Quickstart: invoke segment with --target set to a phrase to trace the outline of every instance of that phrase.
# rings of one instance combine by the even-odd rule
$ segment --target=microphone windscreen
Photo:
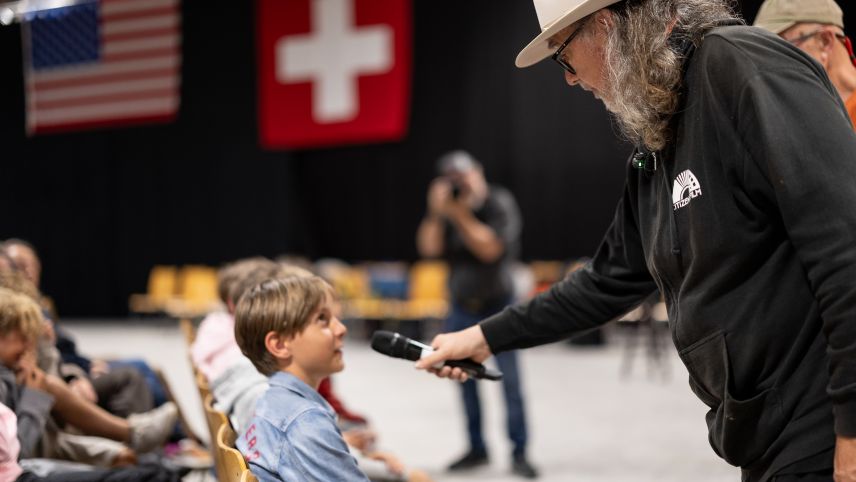
[[[379,330],[373,333],[371,341],[371,348],[378,352],[390,356],[395,356],[393,353],[393,340],[397,334],[389,331]]]
[[[371,346],[374,350],[380,353],[396,358],[400,358],[413,361],[419,360],[422,354],[423,349],[423,345],[414,342],[406,337],[394,332],[380,330],[373,333]]]

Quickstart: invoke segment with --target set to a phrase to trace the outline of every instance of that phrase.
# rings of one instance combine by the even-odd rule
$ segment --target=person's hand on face
[[[31,389],[47,391],[47,386],[44,372],[38,368],[33,358],[29,357],[24,357],[20,362],[16,371],[16,377],[19,384]]]
[[[31,349],[27,349],[20,357],[14,367],[14,370],[16,374],[16,378],[19,385],[23,385],[26,378],[31,370],[38,368],[37,367],[35,351]]]
[[[452,195],[452,184],[446,177],[439,177],[433,181],[429,187],[427,200],[428,210],[431,215],[440,217],[444,216],[448,213],[450,202],[454,202]]]

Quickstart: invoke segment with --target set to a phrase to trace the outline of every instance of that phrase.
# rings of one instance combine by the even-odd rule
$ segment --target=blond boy
[[[269,377],[270,388],[257,403],[255,415],[236,444],[248,460],[252,471],[260,480],[313,481],[368,481],[358,467],[337,426],[335,412],[316,390],[323,379],[344,369],[342,350],[347,327],[336,317],[332,287],[317,276],[268,280],[253,288],[240,299],[237,306],[235,332],[237,341],[242,351],[260,372]]]

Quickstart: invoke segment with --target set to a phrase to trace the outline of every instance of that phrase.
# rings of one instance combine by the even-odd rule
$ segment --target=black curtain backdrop
[[[558,67],[546,62],[522,71],[512,65],[517,52],[538,30],[530,0],[414,1],[414,23],[411,121],[408,135],[402,142],[298,151],[265,151],[259,147],[257,129],[255,36],[253,2],[183,2],[183,78],[179,119],[171,124],[27,137],[24,132],[24,100],[19,26],[0,28],[2,109],[0,113],[0,197],[3,205],[0,238],[19,237],[33,242],[43,259],[43,290],[54,297],[62,315],[92,317],[125,315],[129,293],[145,291],[148,272],[153,264],[219,264],[243,256],[291,253],[315,258],[334,257],[350,260],[416,260],[415,232],[425,207],[425,189],[434,175],[434,159],[449,149],[466,148],[484,163],[488,180],[508,186],[517,197],[524,215],[523,255],[525,259],[563,259],[592,254],[609,222],[623,186],[623,174],[629,146],[619,141],[600,102],[581,90],[568,88]],[[750,21],[760,1],[743,2]]]

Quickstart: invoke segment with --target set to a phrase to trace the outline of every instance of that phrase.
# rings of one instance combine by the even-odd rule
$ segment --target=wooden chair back
[[[189,349],[195,340],[196,336],[196,328],[193,323],[189,318],[181,318],[179,321],[179,326],[182,333],[185,339],[186,345]]]
[[[222,412],[216,410],[213,406],[213,396],[209,394],[203,400],[203,405],[210,436],[213,457],[215,464],[215,469],[218,480],[227,480],[224,466],[220,451],[217,446],[217,437],[221,427],[229,425],[227,416]]]
[[[217,437],[217,450],[223,463],[224,471],[224,479],[217,479],[229,482],[240,482],[244,480],[255,480],[255,478],[250,472],[246,462],[243,456],[235,447],[236,434],[228,423],[220,427]]]
[[[194,371],[194,376],[196,385],[199,392],[200,400],[204,401],[211,393],[208,383],[203,374],[195,370]]]

